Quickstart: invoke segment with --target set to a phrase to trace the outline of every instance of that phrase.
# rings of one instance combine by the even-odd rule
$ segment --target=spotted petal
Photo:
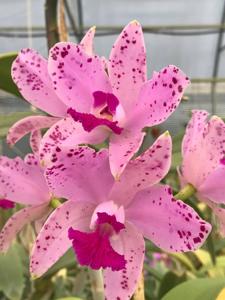
[[[28,48],[20,51],[18,56],[15,60],[12,65],[12,77],[14,81],[18,87],[20,92],[26,100],[36,107],[37,107],[53,116],[62,117],[66,115],[67,108],[55,93],[52,83],[48,74],[47,66],[47,62],[39,53],[34,50]]]
[[[46,171],[46,177],[49,188],[57,197],[63,197],[68,199],[72,199],[76,201],[82,201],[94,203],[98,203],[106,200],[114,181],[110,171],[107,150],[102,150],[96,153],[93,149],[86,147],[76,147],[78,148],[66,149],[61,149],[56,153],[55,162]]]
[[[45,203],[44,205],[34,206],[24,208],[15,213],[12,217],[10,217],[0,233],[0,252],[6,252],[8,249],[11,243],[16,236],[19,231],[27,224],[42,217],[42,215],[46,214],[49,210],[48,206]]]
[[[146,56],[144,40],[142,29],[140,24],[136,21],[132,21],[125,27],[119,36],[114,45],[111,52],[108,67],[109,77],[112,84],[114,94],[119,98],[125,111],[130,112],[133,108],[134,104],[138,97],[141,87],[146,80]]]
[[[80,45],[83,49],[86,54],[90,56],[93,56],[94,54],[93,46],[93,42],[95,34],[95,26],[92,27],[87,31],[85,35],[82,39],[80,43]]]
[[[126,167],[119,180],[115,182],[111,193],[111,197],[116,203],[120,203],[124,206],[128,205],[133,198],[134,195],[140,190],[142,190],[157,183],[168,173],[171,163],[172,141],[168,131],[159,137],[152,146],[141,155],[133,160],[130,161]]]
[[[81,231],[88,231],[89,229],[90,220],[94,207],[90,204],[79,202],[75,203],[72,201],[67,201],[55,210],[50,216],[47,220],[40,232],[37,238],[31,253],[30,266],[30,270],[32,274],[36,276],[40,276],[46,272],[72,245],[72,244],[68,237],[68,231],[71,226]]]
[[[179,69],[173,65],[169,65],[169,66],[163,69],[158,73],[154,72],[152,79],[146,82],[141,89],[139,96],[130,116],[129,122],[135,123],[137,127],[141,129],[146,126],[151,126],[159,124],[166,120],[175,110],[179,103],[183,95],[184,90],[189,85],[189,80],[183,72]]]
[[[101,126],[97,127],[90,132],[85,131],[80,123],[74,121],[72,118],[68,117],[68,118],[63,119],[58,122],[49,129],[42,139],[40,147],[40,157],[42,161],[43,165],[48,166],[55,162],[55,158],[57,154],[57,152],[60,147],[69,148],[73,148],[80,144],[98,144],[103,142],[107,137],[109,133],[106,129]]]
[[[221,159],[225,158],[224,157],[225,152],[225,124],[222,119],[214,115],[209,121],[205,123],[203,132],[199,132],[198,144],[191,149],[186,153],[183,159],[181,170],[182,175],[187,182],[191,183],[198,189],[200,185],[204,182],[211,172],[215,170],[220,163]]]
[[[135,128],[131,127],[129,128],[124,128],[121,134],[113,134],[110,136],[109,149],[109,155],[110,165],[111,171],[115,179],[118,180],[123,171],[130,160],[138,150],[140,147],[142,143],[145,133],[140,131],[141,130],[132,130]]]
[[[192,113],[192,117],[188,124],[186,128],[186,131],[182,141],[182,153],[183,157],[188,151],[193,151],[199,142],[199,138],[200,138],[203,132],[206,122],[207,118],[209,114],[207,111],[203,110],[193,110]]]
[[[143,234],[147,238],[151,240],[159,247],[167,251],[174,252],[179,252],[196,250],[198,248],[204,243],[211,229],[211,225],[201,219],[193,209],[181,201],[173,199],[172,193],[170,187],[165,185],[155,185],[155,186],[139,192],[131,203],[126,213],[127,219],[135,225]]]
[[[0,159],[0,189],[1,197],[6,198],[18,203],[36,205],[49,201],[50,196],[49,191],[47,186],[41,169],[35,165],[31,165],[26,163],[19,157],[12,159],[2,156]]]
[[[103,68],[101,60],[99,57],[95,56],[90,57],[83,51],[82,47],[72,43],[61,42],[57,44],[50,50],[49,63],[48,67],[50,75],[54,84],[55,90],[57,94],[64,102],[67,106],[75,109],[80,112],[84,112],[88,113],[91,112],[94,100],[93,95],[94,91],[102,91],[106,93],[111,93],[111,88],[107,74]]]
[[[117,299],[129,300],[134,292],[139,278],[140,277],[143,265],[145,245],[143,237],[133,225],[127,222],[125,225],[126,229],[121,231],[118,239],[113,241],[113,246],[116,251],[124,255],[127,262],[125,269],[118,271],[113,271],[109,268],[103,271],[105,288],[105,298],[112,300],[119,300]]]
[[[25,118],[24,118],[15,123],[9,130],[7,137],[7,142],[11,147],[23,137],[30,132],[45,128],[49,128],[50,127],[60,119],[58,118],[43,116],[30,116]]]

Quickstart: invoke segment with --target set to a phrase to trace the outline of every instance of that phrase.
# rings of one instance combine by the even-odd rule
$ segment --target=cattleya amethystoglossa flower
[[[48,72],[48,65],[47,60],[42,57],[39,53],[32,49],[22,49],[18,56],[12,64],[12,77],[24,98],[34,106],[42,110],[53,117],[45,116],[30,116],[22,119],[14,124],[10,129],[8,133],[7,140],[8,144],[12,146],[26,134],[30,132],[37,132],[41,129],[50,127],[61,119],[67,116],[67,110],[68,108],[56,94]],[[95,32],[95,26],[89,29],[79,45],[88,55],[93,55],[93,40]]]
[[[151,147],[140,156],[129,161],[119,180],[115,181],[111,173],[109,163],[109,155],[106,149],[96,152],[92,149],[84,146],[69,148],[62,147],[58,148],[56,161],[46,169],[46,174],[47,183],[52,193],[56,196],[68,199],[52,213],[45,223],[38,236],[31,255],[31,273],[35,276],[40,276],[50,268],[72,245],[79,263],[94,269],[104,268],[105,298],[112,300],[123,299],[130,299],[133,293],[143,265],[145,245],[143,236],[151,240],[158,246],[165,250],[174,252],[195,250],[203,244],[211,229],[211,225],[202,220],[193,209],[184,203],[173,198],[172,192],[169,186],[159,184],[160,180],[166,175],[170,167],[172,142],[168,132],[159,137]]]
[[[88,55],[83,47],[70,42],[57,43],[50,51],[48,63],[36,53],[30,50],[23,50],[13,65],[12,72],[14,80],[19,87],[23,96],[37,106],[54,115],[65,118],[53,125],[43,138],[40,154],[41,159],[46,166],[55,162],[57,147],[63,144],[71,147],[77,144],[98,144],[109,138],[109,155],[111,171],[115,178],[119,177],[126,165],[140,147],[145,133],[141,130],[147,126],[152,126],[160,123],[167,119],[176,108],[180,101],[189,81],[185,74],[175,66],[170,65],[159,72],[154,72],[152,79],[147,81],[145,44],[141,26],[137,21],[133,21],[125,27],[113,46],[107,63],[103,63],[103,59],[95,55]],[[56,103],[60,102],[62,107],[57,107]]]
[[[44,176],[43,171],[35,154],[28,154],[24,160],[18,157],[13,159],[3,156],[0,157],[0,206],[2,201],[8,201],[24,205],[26,206],[11,216],[0,232],[0,252],[6,252],[17,233],[29,222],[36,221],[37,226],[44,222],[51,210],[49,203],[51,199],[51,195]],[[34,151],[37,150],[39,142],[39,132],[31,136],[31,146]]]
[[[186,132],[182,144],[182,153],[183,159],[182,164],[179,170],[180,181],[182,186],[189,184],[191,184],[196,193],[197,198],[206,202],[213,210],[218,217],[221,225],[221,232],[225,235],[225,210],[219,204],[225,204],[225,185],[224,181],[225,175],[225,124],[223,120],[216,116],[213,116],[208,120],[209,115],[207,111],[201,110],[194,110],[192,113],[192,117],[186,129]]]
[[[15,203],[13,201],[3,198],[0,197],[0,208],[5,209],[3,210],[11,209],[15,207]]]

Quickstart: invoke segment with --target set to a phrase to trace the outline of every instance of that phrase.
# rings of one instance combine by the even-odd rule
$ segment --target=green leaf
[[[1,291],[11,300],[17,300],[21,299],[24,288],[24,282],[23,267],[22,258],[19,253],[21,253],[19,249],[19,245],[15,244],[9,249],[9,251],[5,254],[1,254],[0,257],[0,291]]]
[[[225,284],[225,278],[207,279],[209,278],[205,279],[198,279],[190,280],[177,286],[168,292],[162,299],[163,300],[198,300],[202,299],[207,300],[215,300],[217,296]]]
[[[73,297],[66,297],[64,298],[59,298],[55,300],[83,300],[81,298]]]
[[[160,299],[170,290],[179,284],[185,281],[186,279],[185,273],[181,276],[176,275],[174,272],[168,271],[170,272],[167,272],[163,278],[163,279],[160,286],[158,298]]]
[[[13,52],[14,53],[5,53],[0,55],[0,76],[1,80],[0,81],[0,89],[1,89],[14,95],[22,98],[22,97],[13,81],[11,77],[11,67],[12,63],[15,59],[17,57],[17,53]]]

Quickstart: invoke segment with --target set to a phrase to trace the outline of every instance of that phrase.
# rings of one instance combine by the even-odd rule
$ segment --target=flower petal
[[[206,121],[209,114],[207,111],[203,110],[193,110],[192,113],[192,117],[188,124],[186,128],[186,131],[182,141],[182,155],[184,156],[187,152],[188,151],[193,151],[193,148],[195,148],[199,142],[199,138],[200,138],[205,126]]]
[[[68,237],[68,231],[71,226],[76,228],[82,231],[88,231],[91,217],[94,209],[93,205],[85,203],[79,202],[67,201],[56,209],[49,217],[40,232],[33,247],[31,255],[30,264],[30,272],[36,276],[40,276],[46,272],[72,245],[72,244]]]
[[[50,50],[49,65],[49,72],[55,87],[55,90],[57,94],[67,106],[75,109],[80,112],[84,112],[89,113],[91,110],[94,102],[93,95],[94,91],[102,91],[107,93],[111,93],[111,88],[108,77],[102,65],[101,59],[95,55],[91,57],[86,55],[81,46],[71,43],[62,42],[57,44]]]
[[[221,159],[223,159],[225,154],[225,124],[222,119],[214,115],[204,126],[204,130],[199,133],[198,143],[187,151],[184,156],[181,168],[181,173],[185,180],[190,183],[194,185],[197,190],[199,187],[209,175],[212,172],[217,168],[220,163]],[[197,137],[194,138],[197,139]]]
[[[7,137],[7,143],[11,146],[12,146],[24,136],[29,133],[35,130],[38,130],[44,128],[48,128],[50,127],[60,119],[58,118],[43,116],[30,116],[25,118],[24,118],[15,123],[9,130]]]
[[[15,207],[15,203],[12,201],[4,198],[0,198],[0,208],[5,210],[14,208]]]
[[[56,152],[55,162],[50,167],[46,169],[46,177],[49,188],[57,197],[63,197],[68,199],[72,199],[76,201],[88,201],[94,203],[98,203],[106,200],[114,181],[110,171],[108,157],[108,150],[102,150],[98,152],[88,147],[76,147],[78,148],[66,149],[58,149],[62,151]]]
[[[211,229],[211,225],[202,220],[193,209],[181,201],[174,199],[170,187],[166,185],[156,185],[145,190],[139,192],[131,203],[126,212],[127,219],[143,232],[143,235],[154,242],[159,247],[167,251],[174,252],[179,252],[195,250],[203,244]]]
[[[224,199],[225,191],[225,184],[224,180],[225,176],[225,165],[220,164],[216,169],[212,171],[204,181],[198,188],[198,192],[201,196],[202,197],[207,198],[216,203],[225,203],[225,197]]]
[[[172,141],[168,131],[159,137],[151,147],[138,157],[130,161],[127,165],[119,180],[115,182],[111,193],[111,197],[115,202],[123,205],[124,206],[128,205],[138,191],[144,189],[157,183],[168,173],[170,166],[171,162],[172,148]],[[124,195],[126,195],[126,199],[124,199]]]
[[[105,296],[107,299],[114,300],[119,300],[117,299],[125,300],[129,300],[134,292],[143,267],[144,253],[145,245],[144,240],[142,236],[133,225],[127,222],[125,225],[126,228],[120,232],[118,239],[113,241],[113,248],[118,252],[124,255],[127,262],[125,269],[118,271],[112,271],[111,269],[107,269],[103,271],[104,276]]]
[[[55,162],[55,158],[57,153],[57,149],[61,147],[68,148],[73,148],[80,144],[97,144],[101,143],[106,139],[110,132],[101,126],[97,127],[90,132],[85,131],[80,123],[76,122],[70,117],[61,120],[51,127],[43,137],[40,147],[40,157],[42,161],[43,165],[48,166]]]
[[[18,56],[15,60],[12,65],[12,77],[19,89],[24,98],[28,101],[33,105],[50,114],[51,115],[61,117],[65,116],[67,108],[55,93],[52,83],[48,74],[47,66],[47,62],[39,53],[34,50],[28,48],[21,51]]]
[[[93,56],[94,54],[93,46],[93,42],[95,34],[95,26],[92,27],[87,31],[85,35],[82,39],[80,43],[80,45],[83,49],[86,54],[90,56]]]
[[[119,36],[114,45],[111,52],[108,67],[109,77],[112,84],[114,94],[119,98],[123,107],[126,112],[131,112],[136,101],[141,87],[146,80],[146,56],[144,40],[142,29],[140,24],[136,21],[132,21],[125,27]]]
[[[39,151],[41,141],[42,137],[41,131],[39,130],[33,130],[32,132],[31,130],[30,139],[30,146],[33,152],[34,153],[38,153]]]
[[[145,133],[140,131],[133,131],[132,128],[124,128],[121,134],[111,134],[110,138],[109,147],[109,156],[111,172],[117,181],[125,168],[127,164],[133,156],[138,150],[143,140]]]
[[[19,157],[12,159],[2,156],[0,158],[0,189],[1,197],[9,199],[17,203],[35,205],[43,203],[49,200],[50,197],[48,188],[45,181],[42,170],[35,165],[31,165],[26,163]]]
[[[173,65],[169,65],[169,66],[163,69],[158,73],[154,72],[152,79],[146,82],[143,86],[141,90],[135,106],[133,109],[129,122],[136,123],[136,127],[141,129],[146,126],[151,126],[159,124],[166,120],[175,110],[178,105],[179,104],[185,89],[189,85],[189,80],[183,72],[179,69]]]
[[[0,252],[6,252],[8,249],[11,243],[16,236],[17,234],[26,224],[42,217],[43,214],[46,214],[49,209],[49,207],[44,204],[45,205],[33,206],[24,208],[15,213],[12,217],[10,217],[0,233]]]
[[[84,130],[88,132],[90,132],[94,129],[99,126],[106,126],[106,128],[110,129],[116,134],[121,134],[121,133],[123,129],[116,124],[119,122],[115,121],[111,121],[105,118],[99,118],[92,114],[86,113],[81,113],[71,108],[68,109],[68,114],[72,117],[75,122],[79,122],[81,123]]]

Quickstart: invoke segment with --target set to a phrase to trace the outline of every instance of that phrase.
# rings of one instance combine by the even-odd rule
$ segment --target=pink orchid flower
[[[80,45],[68,42],[62,42],[55,45],[50,51],[47,68],[47,63],[34,52],[26,51],[20,54],[19,61],[14,64],[12,74],[15,81],[24,96],[37,106],[52,114],[58,109],[56,102],[60,102],[63,106],[60,110],[60,117],[66,117],[51,127],[44,137],[41,148],[40,156],[45,165],[54,162],[57,149],[62,143],[70,147],[79,144],[98,144],[109,138],[109,155],[111,171],[115,178],[119,177],[128,162],[138,150],[145,134],[142,129],[147,126],[152,126],[160,123],[167,119],[176,108],[180,101],[189,81],[185,74],[178,68],[171,65],[153,74],[152,80],[147,80],[145,44],[141,26],[136,20],[126,26],[114,44],[105,70],[106,65],[101,58],[95,55],[89,56]],[[23,68],[20,68],[21,57],[23,57]]]
[[[18,203],[26,206],[11,216],[3,228],[0,232],[0,252],[6,252],[16,235],[27,223],[38,220],[40,222],[46,219],[51,210],[49,204],[51,197],[49,190],[44,177],[43,171],[40,166],[38,160],[34,154],[28,154],[23,161],[20,157],[12,159],[2,156],[0,158],[0,205],[3,200],[4,202],[4,206],[10,206],[10,203]]]
[[[92,149],[87,147],[67,148],[58,148],[56,160],[51,167],[46,169],[46,179],[52,193],[58,197],[69,199],[55,210],[50,216],[39,233],[31,255],[30,271],[35,276],[41,276],[70,248],[72,244],[79,263],[94,269],[104,268],[105,298],[112,300],[121,299],[125,300],[131,298],[140,275],[143,265],[145,245],[143,236],[151,240],[158,246],[168,251],[176,252],[193,250],[201,246],[211,230],[211,225],[200,219],[193,209],[182,202],[173,198],[172,191],[168,185],[159,185],[160,180],[168,173],[170,167],[172,142],[169,134],[165,133],[159,137],[151,147],[140,156],[128,163],[119,180],[115,181],[111,173],[109,163],[109,155],[106,149],[96,152]]]
[[[47,60],[42,57],[39,53],[32,49],[22,49],[15,61],[12,63],[12,77],[24,98],[34,106],[42,110],[53,117],[45,116],[29,116],[15,123],[10,129],[8,133],[7,140],[8,144],[12,146],[25,135],[31,132],[36,132],[41,129],[50,127],[61,119],[67,116],[67,107],[56,94],[48,72]],[[95,33],[95,28],[91,27],[80,43],[80,47],[89,55],[93,55],[93,40]]]
[[[180,173],[180,178],[182,186],[189,183],[196,189],[196,194],[199,199],[205,201],[214,211],[219,218],[221,222],[222,231],[225,233],[225,211],[218,206],[221,204],[225,204],[225,186],[224,182],[225,174],[225,125],[222,119],[216,116],[213,116],[208,120],[209,115],[207,111],[201,110],[194,110],[192,113],[192,117],[186,129],[186,132],[182,144],[182,153],[183,159],[181,167],[179,171]]]

